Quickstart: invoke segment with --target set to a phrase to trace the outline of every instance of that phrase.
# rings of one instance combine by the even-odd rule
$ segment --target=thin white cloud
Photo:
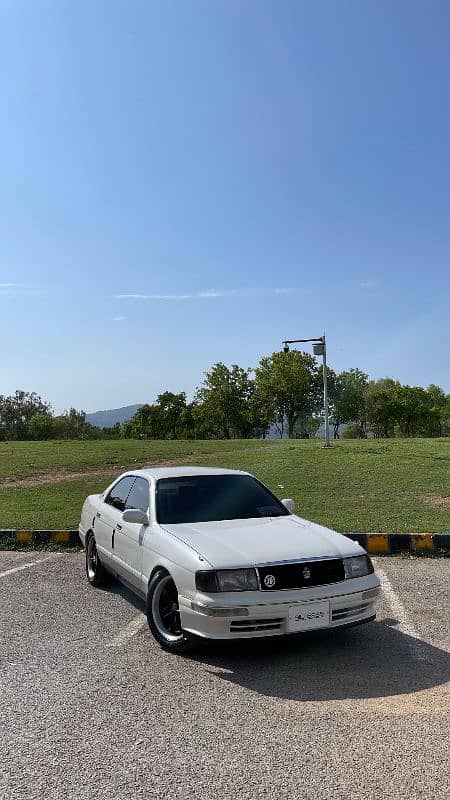
[[[131,293],[129,294],[123,294],[115,295],[115,299],[122,300],[132,299],[139,300],[171,300],[190,299],[194,297],[194,295],[184,294],[186,295],[151,295],[139,293]]]
[[[211,289],[205,291],[199,292],[197,296],[200,298],[205,299],[215,298],[222,297],[231,296],[236,294],[238,290],[229,290],[227,291]]]
[[[12,282],[2,282],[0,285],[0,296],[8,296],[15,295],[18,289],[21,288],[19,284]]]
[[[126,316],[121,315],[119,316],[113,317],[113,321],[119,322],[127,320],[129,318]]]
[[[372,279],[367,279],[369,280],[363,280],[359,282],[359,286],[362,288],[373,288],[377,285],[377,281]]]
[[[296,288],[251,288],[247,289],[236,289],[224,290],[210,289],[198,292],[181,294],[158,294],[128,293],[115,295],[115,299],[122,300],[142,300],[165,301],[191,300],[200,299],[211,299],[233,297],[243,297],[271,295],[290,294],[295,292]]]

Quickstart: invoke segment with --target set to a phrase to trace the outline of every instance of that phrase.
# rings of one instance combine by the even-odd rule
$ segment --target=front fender
[[[194,551],[190,547],[157,526],[151,526],[148,533],[144,536],[143,547],[143,572],[142,576],[143,588],[147,591],[149,582],[156,569],[160,567],[170,573],[176,585],[179,594],[189,598],[194,596],[196,592],[195,581],[195,572],[201,569],[212,569],[211,565],[201,556]]]

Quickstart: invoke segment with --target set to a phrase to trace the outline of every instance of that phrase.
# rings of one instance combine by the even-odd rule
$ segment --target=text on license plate
[[[330,618],[329,601],[318,601],[309,603],[294,605],[289,607],[288,626],[288,631],[296,631],[312,629],[330,625]]]

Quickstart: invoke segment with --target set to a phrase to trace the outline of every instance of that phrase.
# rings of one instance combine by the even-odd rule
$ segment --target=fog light
[[[236,607],[232,608],[228,607],[220,607],[208,606],[191,601],[191,606],[193,610],[201,614],[214,617],[231,617],[248,616],[249,612],[248,608],[242,607]]]

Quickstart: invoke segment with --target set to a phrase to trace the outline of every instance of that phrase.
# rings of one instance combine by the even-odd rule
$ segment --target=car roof
[[[234,474],[241,475],[250,474],[243,471],[230,469],[209,467],[191,466],[149,466],[149,467],[133,470],[129,470],[126,474],[141,475],[147,477],[151,477],[157,480],[162,478],[198,476],[201,475],[222,475]]]

